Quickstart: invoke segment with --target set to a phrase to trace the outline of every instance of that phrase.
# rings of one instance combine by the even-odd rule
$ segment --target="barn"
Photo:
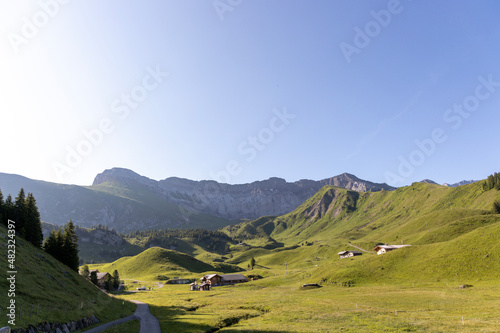
[[[356,256],[358,256],[362,255],[362,252],[358,251],[342,251],[338,253],[340,259],[348,258]]]
[[[386,253],[393,250],[399,249],[405,247],[410,246],[412,245],[379,245],[375,247],[374,250],[377,254],[378,255]]]

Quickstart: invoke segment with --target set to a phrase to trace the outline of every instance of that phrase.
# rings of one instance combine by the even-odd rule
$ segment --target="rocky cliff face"
[[[167,201],[183,207],[188,207],[196,211],[231,220],[246,219],[253,219],[268,215],[281,215],[292,211],[307,199],[316,193],[325,185],[332,185],[356,191],[370,191],[393,190],[394,188],[385,184],[378,184],[362,180],[350,174],[345,173],[341,175],[319,181],[303,180],[291,183],[279,178],[271,178],[267,180],[238,185],[223,184],[212,181],[195,181],[178,178],[169,178],[159,181],[155,181],[137,174],[129,170],[121,169],[111,169],[99,174],[94,181],[94,185],[98,185],[104,182],[127,184],[138,182],[146,186],[157,195]]]

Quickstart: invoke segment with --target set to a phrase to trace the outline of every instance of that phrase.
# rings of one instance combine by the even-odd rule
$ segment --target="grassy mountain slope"
[[[16,328],[25,327],[29,324],[36,324],[43,321],[54,322],[62,322],[75,321],[94,314],[103,322],[131,314],[135,309],[135,305],[119,301],[104,294],[92,284],[44,252],[32,246],[33,245],[17,236],[16,241],[16,254],[15,263],[17,272],[16,276],[15,299],[17,314]],[[0,256],[0,266],[7,272],[7,231],[3,224],[0,228],[0,248],[2,252]],[[10,299],[6,297],[9,289],[6,278],[1,278],[0,283],[0,289],[6,293],[0,298],[1,308],[5,309]],[[2,324],[7,320],[3,314]]]
[[[263,218],[222,229],[235,238],[243,239],[251,245],[271,239],[282,246],[272,249],[256,246],[234,253],[231,262],[244,265],[252,257],[256,257],[263,267],[287,264],[300,271],[312,268],[315,273],[309,273],[321,280],[354,280],[358,282],[380,282],[387,278],[403,281],[410,278],[434,281],[441,278],[456,279],[467,277],[475,279],[495,280],[499,277],[495,270],[500,264],[499,249],[494,240],[500,239],[500,215],[490,213],[493,202],[500,199],[500,190],[483,191],[481,182],[453,188],[430,184],[417,183],[391,192],[360,193],[329,186],[324,188],[294,211],[284,216]],[[371,251],[375,245],[384,243],[395,244],[410,244],[414,246],[379,256],[368,253],[351,260],[338,260],[337,252],[345,250],[357,250],[352,244]]]

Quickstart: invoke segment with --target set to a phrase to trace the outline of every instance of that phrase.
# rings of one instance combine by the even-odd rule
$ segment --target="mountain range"
[[[244,220],[249,220],[268,215],[282,215],[290,212],[316,193],[324,186],[332,185],[360,192],[371,191],[390,191],[396,189],[386,184],[379,184],[359,179],[355,176],[347,173],[318,181],[304,180],[288,182],[280,178],[272,178],[247,184],[235,185],[225,184],[212,181],[196,181],[172,177],[158,181],[142,176],[130,170],[119,168],[113,168],[98,174],[91,186],[66,185],[35,180],[17,175],[0,173],[0,188],[5,196],[10,193],[14,198],[22,186],[26,192],[32,192],[37,200],[42,220],[59,225],[65,224],[71,219],[79,226],[87,227],[102,224],[121,232],[158,228],[198,228],[215,229]]]

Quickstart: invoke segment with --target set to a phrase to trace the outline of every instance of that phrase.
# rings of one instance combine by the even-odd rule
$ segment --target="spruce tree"
[[[40,218],[40,214],[36,205],[36,201],[32,193],[28,193],[25,204],[26,212],[26,220],[25,222],[26,234],[25,238],[30,242],[36,247],[40,248],[43,240],[43,236]]]
[[[119,274],[117,270],[114,270],[112,275],[113,283],[113,289],[116,290],[119,288],[120,282]]]
[[[20,234],[23,238],[26,236],[26,214],[25,199],[26,201],[24,190],[25,189],[21,188],[18,195],[15,200],[14,209],[15,216],[14,219],[16,223],[16,232]]]
[[[11,195],[9,194],[6,199],[4,203],[3,211],[4,215],[3,217],[4,221],[4,224],[7,225],[8,221],[8,219],[12,219],[14,210],[14,204]]]
[[[496,214],[500,214],[500,200],[499,202],[498,200],[493,203],[493,213]]]
[[[252,257],[250,261],[250,266],[253,271],[254,265],[255,267],[256,262],[254,257]]]
[[[64,263],[72,269],[78,271],[79,262],[78,251],[78,236],[77,238],[75,227],[71,219],[65,226],[64,230],[63,243],[62,247],[64,254]]]
[[[97,273],[95,270],[91,272],[90,273],[90,281],[95,285],[97,285],[98,284]]]
[[[55,258],[60,261],[62,261],[62,249],[63,237],[62,233],[60,229],[56,230],[58,231],[52,230],[50,233],[49,237],[46,238],[43,243],[43,249],[49,254]]]
[[[114,290],[113,289],[113,279],[111,275],[109,274],[107,274],[105,278],[104,285],[105,290],[110,291]]]
[[[7,225],[6,219],[4,222],[4,200],[2,191],[0,189],[0,223]]]

